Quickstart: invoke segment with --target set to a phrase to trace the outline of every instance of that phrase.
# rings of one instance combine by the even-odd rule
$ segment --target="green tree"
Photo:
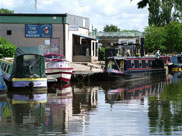
[[[145,36],[144,40],[145,44],[145,48],[147,52],[152,52],[158,49],[162,51],[162,52],[166,52],[166,47],[164,43],[166,42],[165,36],[166,38],[166,33],[164,27],[163,27],[150,26],[146,28],[144,32],[144,36]]]
[[[99,56],[98,57],[99,61],[104,61],[105,59],[105,48],[104,47],[100,47],[99,50]]]
[[[151,2],[149,2],[149,8],[148,6],[149,14],[148,21],[150,26],[161,26],[162,21],[161,23],[160,10],[160,1],[158,0],[154,0]]]
[[[147,27],[144,32],[145,40],[145,47],[148,52],[152,52],[157,49],[159,49],[164,53],[181,53],[182,51],[182,23],[176,22],[170,22],[170,23],[162,27],[152,26]]]
[[[14,53],[15,55],[16,46],[11,43],[11,42],[6,39],[2,37],[0,37],[0,58],[5,57],[13,57]]]
[[[169,52],[173,53],[171,52],[175,52],[179,53],[182,52],[182,24],[177,22],[171,22],[171,23],[165,26],[166,33],[166,37],[165,40],[166,38],[165,44],[168,50],[167,49],[168,54]]]
[[[12,10],[10,10],[2,8],[0,9],[0,13],[4,13],[13,14],[15,12]]]
[[[150,26],[163,26],[170,23],[172,21],[181,21],[182,17],[182,1],[176,0],[140,0],[142,1],[138,2],[138,8],[144,8],[148,6],[149,15],[148,20]]]
[[[116,26],[112,24],[110,25],[106,25],[103,30],[105,32],[119,32],[120,30],[121,29]]]

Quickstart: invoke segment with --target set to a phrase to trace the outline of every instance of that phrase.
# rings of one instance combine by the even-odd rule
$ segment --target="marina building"
[[[93,62],[98,60],[98,40],[90,36],[89,27],[89,18],[74,15],[66,14],[0,14],[0,37],[6,38],[10,41],[17,46],[41,46],[44,50],[45,54],[48,53],[59,53],[64,55],[66,59],[72,62]]]

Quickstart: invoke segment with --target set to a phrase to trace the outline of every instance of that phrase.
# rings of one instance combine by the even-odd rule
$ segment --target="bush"
[[[4,38],[0,37],[0,58],[5,57],[13,57],[13,55],[14,55],[16,50],[16,46],[11,43],[11,42]]]
[[[104,61],[105,59],[105,48],[104,47],[100,47],[99,50],[99,56],[98,57],[99,61]]]

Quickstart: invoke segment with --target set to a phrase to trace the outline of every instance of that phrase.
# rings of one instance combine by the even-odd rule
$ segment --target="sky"
[[[122,30],[133,30],[144,31],[144,30],[148,25],[148,13],[147,8],[141,9],[137,9],[137,2],[141,1],[139,0],[133,0],[132,2],[129,0],[37,0],[37,7],[35,11],[35,0],[0,0],[0,8],[4,8],[15,11],[15,13],[61,13],[59,14],[66,13],[81,16],[88,17],[90,20],[90,28],[95,28],[99,31],[103,31],[104,26],[106,25],[110,25],[112,24],[117,26]]]

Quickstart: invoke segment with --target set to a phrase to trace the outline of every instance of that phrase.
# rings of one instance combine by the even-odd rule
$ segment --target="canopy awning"
[[[92,40],[99,40],[99,39],[88,36],[79,34],[72,34],[75,36],[82,37]]]

